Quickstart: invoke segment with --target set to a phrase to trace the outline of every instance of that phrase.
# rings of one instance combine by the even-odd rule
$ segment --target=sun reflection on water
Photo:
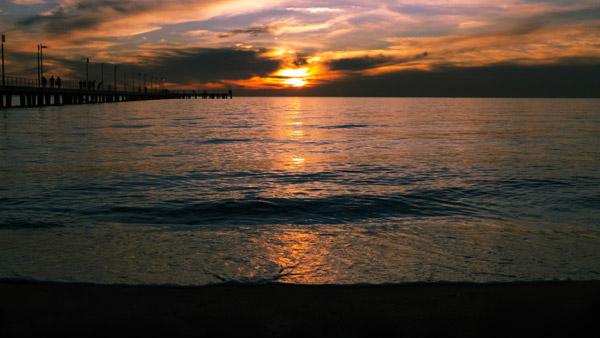
[[[306,229],[287,229],[263,242],[266,258],[281,269],[281,276],[278,281],[290,283],[301,283],[312,284],[331,283],[335,281],[334,266],[331,265],[328,259],[330,254],[329,249],[331,245],[332,237],[328,236],[320,236],[318,232]]]

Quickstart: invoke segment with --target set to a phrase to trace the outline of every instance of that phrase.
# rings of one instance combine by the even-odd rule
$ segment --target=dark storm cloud
[[[566,60],[560,64],[535,66],[505,65],[463,68],[457,67],[445,67],[431,71],[423,71],[411,70],[372,76],[355,75],[315,87],[280,92],[258,91],[249,91],[242,93],[250,95],[274,95],[345,96],[415,97],[593,97],[600,98],[600,63],[595,60]]]
[[[582,9],[547,13],[527,18],[526,20],[520,20],[512,23],[512,28],[508,30],[505,34],[516,35],[525,35],[547,26],[554,25],[574,23],[582,24],[583,22],[600,20],[600,7],[593,7]]]
[[[67,15],[63,13],[58,13],[52,16],[36,16],[25,19],[19,22],[18,25],[24,28],[31,28],[40,27],[47,33],[56,35],[66,33],[70,31],[76,31],[80,29],[85,29],[94,27],[99,24],[102,20],[101,18],[92,15],[78,16]]]
[[[124,0],[120,1],[112,0],[105,0],[101,1],[79,1],[72,7],[57,7],[49,13],[44,14],[40,14],[26,18],[18,22],[19,27],[30,28],[41,27],[48,33],[55,34],[59,34],[86,28],[94,27],[101,23],[105,18],[98,14],[108,9],[114,10],[116,12],[125,15],[141,9],[146,6],[132,1]]]
[[[262,58],[257,51],[249,50],[227,49],[207,49],[197,48],[178,52],[160,57],[154,60],[154,66],[168,70],[170,75],[175,81],[188,82],[197,81],[201,82],[236,79],[243,79],[255,76],[264,76],[276,70],[280,66],[278,61]]]
[[[334,60],[329,63],[329,68],[332,70],[352,70],[350,71],[358,70],[362,70],[371,68],[387,63],[392,59],[384,56],[377,56],[375,57],[366,57],[346,58],[342,59]]]
[[[157,56],[148,58],[146,62],[135,64],[122,64],[118,65],[120,73],[126,72],[130,74],[137,74],[141,73],[156,77],[165,77],[168,82],[184,83],[203,82],[217,82],[221,80],[232,80],[243,79],[255,76],[265,76],[278,68],[280,62],[260,57],[259,51],[221,48],[222,49],[211,49],[195,48],[185,50],[167,51]],[[83,78],[85,74],[85,63],[79,59],[63,60],[55,59],[56,63],[72,70],[72,74],[66,74],[73,78]],[[98,79],[99,69],[99,64],[92,64],[92,73],[94,78]],[[112,78],[112,67],[106,67],[108,78]]]
[[[388,64],[396,65],[425,58],[430,54],[425,52],[410,58],[400,59],[388,57],[382,55],[371,57],[371,56],[351,58],[347,58],[334,60],[329,63],[329,68],[332,70],[338,70],[355,71],[364,70]]]
[[[24,19],[18,22],[18,26],[25,28],[42,28],[46,33],[58,35],[74,31],[96,27],[105,20],[135,14],[160,7],[161,1],[154,2],[127,0],[81,0],[68,7],[63,6],[59,6],[52,10],[48,13],[35,15]]]

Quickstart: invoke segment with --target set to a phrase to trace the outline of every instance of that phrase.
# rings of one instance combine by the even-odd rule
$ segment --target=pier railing
[[[37,87],[37,79],[24,78],[20,77],[5,76],[5,86],[10,87]],[[0,88],[2,86],[1,82],[0,84]]]
[[[60,88],[56,82],[51,86],[49,81],[47,78],[47,82],[44,87],[37,79],[11,76],[5,76],[5,87],[35,88],[58,89],[69,89],[91,91],[113,91],[135,93],[139,93],[143,91],[147,93],[155,93],[164,92],[163,88],[149,87],[145,88],[121,85],[117,85],[115,89],[112,84],[107,84],[100,87],[95,82],[93,87],[86,85],[85,81],[67,80],[61,80]],[[0,83],[0,87],[2,87],[2,83]]]
[[[178,99],[229,99],[233,98],[232,90],[217,92],[202,90],[171,90],[145,87],[145,88],[138,87],[133,90],[129,88],[118,88],[114,91],[112,86],[84,86],[84,82],[68,80],[62,81],[60,86],[53,85],[40,86],[36,79],[6,76],[4,86],[0,85],[0,108],[25,107],[35,107],[53,105],[92,104],[147,100]]]

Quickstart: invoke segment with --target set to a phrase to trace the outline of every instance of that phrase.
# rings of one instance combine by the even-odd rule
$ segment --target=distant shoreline
[[[596,321],[595,313],[600,305],[600,281],[562,281],[477,284],[461,283],[417,283],[390,285],[297,285],[275,284],[252,285],[232,284],[191,287],[181,286],[138,286],[53,283],[4,280],[0,282],[0,336],[7,337],[60,335],[65,336],[109,336],[117,334],[174,337],[182,336],[307,337],[327,336],[334,337],[430,336],[435,337],[498,337],[522,335],[538,337],[582,336]]]

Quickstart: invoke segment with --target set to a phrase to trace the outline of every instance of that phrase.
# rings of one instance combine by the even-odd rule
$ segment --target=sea
[[[232,100],[171,100],[0,110],[0,279],[144,285],[200,285],[226,283],[371,284],[422,282],[498,282],[600,279],[600,99],[380,98],[237,97]]]

